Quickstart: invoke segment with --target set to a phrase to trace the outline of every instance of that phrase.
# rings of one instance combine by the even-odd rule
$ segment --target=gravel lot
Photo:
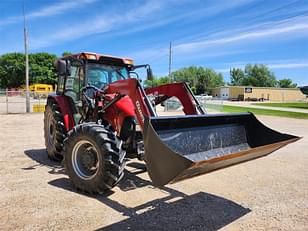
[[[265,230],[308,230],[308,120],[301,120],[273,117],[259,117],[265,124],[275,129],[304,137],[303,139],[280,150],[267,157],[232,167],[159,189],[152,186],[141,162],[132,162],[128,163],[125,179],[113,191],[103,196],[89,196],[78,193],[71,185],[62,167],[47,159],[44,147],[42,114],[20,114],[18,115],[1,115],[0,144],[0,230],[93,230],[97,229],[106,230]]]
[[[8,114],[21,113],[25,113],[26,111],[26,98],[23,96],[11,96],[7,98],[5,96],[1,96],[0,94],[0,114]],[[30,111],[33,112],[33,105],[46,105],[46,98],[36,99],[35,99],[32,97],[30,97]]]

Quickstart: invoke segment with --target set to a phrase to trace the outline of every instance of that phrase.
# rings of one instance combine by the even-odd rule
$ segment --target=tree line
[[[25,55],[22,53],[9,53],[7,54],[0,55],[0,88],[18,88],[25,84]],[[29,84],[42,83],[54,85],[57,83],[57,76],[54,69],[54,63],[57,58],[56,54],[52,54],[44,52],[29,54]],[[67,55],[71,52],[63,52],[63,55]]]
[[[288,78],[277,80],[274,73],[269,70],[265,65],[261,64],[257,64],[253,65],[251,64],[247,64],[243,70],[239,68],[232,68],[230,71],[230,78],[231,80],[230,85],[235,86],[244,86],[267,87],[274,87],[289,88],[293,88],[297,87],[297,84],[292,82],[292,80]]]
[[[225,82],[222,74],[210,68],[192,66],[179,69],[171,73],[171,77],[168,76],[158,77],[151,81],[145,80],[145,86],[149,87],[164,84],[171,82],[187,82],[195,94],[210,93],[211,89],[224,85],[239,86],[273,87],[292,88],[296,87],[298,85],[292,82],[292,80],[288,78],[277,80],[274,73],[269,70],[268,67],[262,64],[247,64],[243,70],[238,68],[232,68],[230,71],[230,83]],[[25,55],[21,53],[9,53],[7,54],[0,55],[0,88],[17,88],[25,84]],[[54,63],[57,58],[56,55],[44,52],[39,53],[34,53],[29,55],[29,80],[30,84],[39,83],[43,83],[55,85],[57,82],[57,76],[54,69]],[[67,55],[71,52],[63,52],[63,55]]]
[[[180,69],[171,73],[171,76],[160,77],[156,78],[152,81],[146,81],[146,86],[156,86],[174,81],[177,82],[183,81],[188,83],[194,92],[195,94],[210,93],[212,89],[218,87],[226,85],[233,86],[243,86],[266,87],[295,88],[298,86],[290,78],[286,78],[278,80],[273,72],[271,72],[267,66],[262,64],[247,64],[243,70],[239,68],[234,68],[230,69],[230,82],[225,82],[222,74],[215,71],[213,69],[201,67],[196,67],[194,66]]]
[[[0,56],[0,88],[17,88],[25,84],[25,55],[21,53],[8,53]],[[52,54],[46,53],[37,53],[29,55],[29,84],[38,83],[55,84],[57,77],[54,71],[54,66],[53,64],[57,57],[57,56]]]
[[[167,83],[172,82],[184,82],[188,83],[192,90],[196,94],[200,94],[204,93],[208,90],[216,87],[226,85],[222,74],[215,71],[213,69],[201,67],[191,66],[192,67],[182,68],[171,73],[171,77],[168,76],[156,78],[154,80],[145,82],[145,85],[150,87],[152,86],[156,86]]]

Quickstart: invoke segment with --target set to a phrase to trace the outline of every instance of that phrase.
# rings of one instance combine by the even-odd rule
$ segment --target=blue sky
[[[68,0],[64,1],[40,0],[25,0],[25,5],[29,35],[29,46],[30,52],[48,52],[60,55],[64,51],[70,51],[74,52],[87,51],[135,58],[136,63],[151,63],[155,75],[162,76],[168,74],[168,57],[169,41],[173,44],[173,57],[172,70],[192,65],[209,67],[223,73],[226,81],[229,81],[229,70],[233,67],[242,68],[248,63],[262,63],[267,65],[276,75],[278,79],[289,77],[300,85],[308,85],[308,0],[215,0],[130,0]],[[0,54],[19,51],[23,53],[23,33],[22,0],[1,0],[0,5]]]

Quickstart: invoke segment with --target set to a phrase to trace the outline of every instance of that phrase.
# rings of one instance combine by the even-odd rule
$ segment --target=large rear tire
[[[51,100],[49,100],[45,108],[44,119],[44,131],[45,145],[47,150],[48,158],[54,161],[61,161],[63,158],[62,152],[63,150],[63,143],[67,133],[64,125],[64,121],[63,116],[57,103]]]
[[[121,148],[121,142],[113,132],[103,126],[93,123],[85,123],[75,127],[74,129],[70,131],[64,146],[65,150],[64,163],[66,171],[75,187],[81,191],[93,194],[102,193],[114,187],[122,178],[124,174],[124,169],[125,165],[124,161],[125,153]]]

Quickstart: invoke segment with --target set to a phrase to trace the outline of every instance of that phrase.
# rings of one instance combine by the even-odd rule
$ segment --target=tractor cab
[[[146,68],[148,80],[152,78],[152,70],[148,64],[135,66],[132,59],[128,58],[123,58],[105,55],[101,55],[94,53],[80,53],[66,56],[57,60],[55,64],[59,77],[58,82],[57,94],[67,96],[71,106],[74,117],[75,125],[79,121],[84,110],[82,107],[86,104],[82,103],[84,93],[88,98],[93,99],[97,90],[104,90],[106,86],[116,81],[128,79],[132,73],[139,79],[138,74],[134,71],[138,68]]]
[[[86,86],[90,85],[95,87],[99,89],[103,89],[106,85],[118,80],[123,79],[129,78],[129,71],[133,63],[133,60],[107,56],[98,55],[94,53],[81,53],[63,57],[56,62],[56,68],[59,76],[57,93],[63,94],[68,96],[76,102],[80,100],[81,94],[82,89]]]
[[[80,94],[82,89],[87,86],[92,86],[102,90],[109,84],[122,79],[122,80],[130,78],[130,74],[134,74],[139,79],[138,74],[134,71],[138,68],[146,68],[147,75],[147,79],[152,79],[152,70],[148,64],[142,65],[134,65],[133,59],[127,58],[123,58],[105,55],[101,55],[94,53],[78,53],[80,54],[69,55],[57,60],[56,63],[56,68],[59,76],[58,83],[57,93],[63,94],[69,96],[75,101],[80,100]]]

